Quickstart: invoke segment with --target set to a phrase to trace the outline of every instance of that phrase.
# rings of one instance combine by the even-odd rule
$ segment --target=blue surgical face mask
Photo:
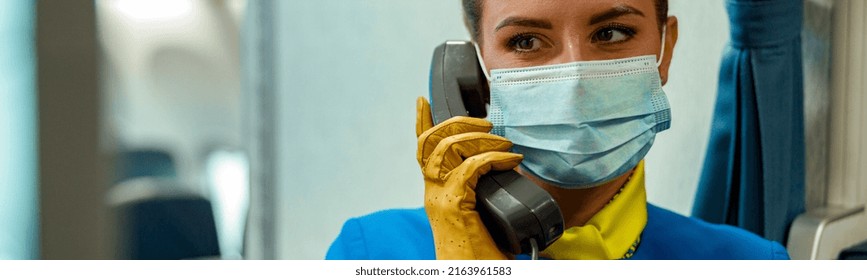
[[[551,184],[568,189],[590,188],[611,181],[631,169],[646,155],[653,143],[656,134],[670,127],[670,106],[661,86],[660,76],[654,54],[622,59],[578,62],[534,67],[492,70],[490,80],[491,101],[488,116],[494,127],[492,133],[503,136],[514,143],[512,151],[523,155],[522,169]]]

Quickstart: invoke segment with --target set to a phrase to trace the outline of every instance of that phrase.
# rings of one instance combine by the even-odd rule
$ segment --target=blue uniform
[[[789,259],[787,252],[779,243],[766,240],[746,230],[726,225],[711,224],[694,218],[689,218],[647,203],[647,223],[641,235],[640,243],[631,259],[742,259],[746,260],[765,259]],[[325,259],[420,260],[435,259],[432,232],[423,208],[385,210],[349,220],[344,224],[341,232],[328,251]]]

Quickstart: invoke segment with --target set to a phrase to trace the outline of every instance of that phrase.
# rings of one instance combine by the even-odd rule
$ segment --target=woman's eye
[[[536,51],[543,47],[544,42],[537,37],[530,35],[517,35],[509,40],[509,46],[514,50],[520,52],[531,52]]]
[[[630,38],[635,34],[631,30],[616,28],[605,28],[598,31],[592,36],[592,42],[597,43],[613,43],[623,41]]]

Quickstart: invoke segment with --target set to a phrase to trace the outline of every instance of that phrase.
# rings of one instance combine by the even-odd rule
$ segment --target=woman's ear
[[[672,59],[674,55],[673,51],[678,37],[678,22],[676,16],[669,16],[666,23],[666,27],[665,38],[661,38],[665,40],[664,50],[660,50],[665,53],[661,55],[663,55],[663,59],[660,64],[658,68],[660,74],[662,85],[665,85],[667,81],[670,64]]]

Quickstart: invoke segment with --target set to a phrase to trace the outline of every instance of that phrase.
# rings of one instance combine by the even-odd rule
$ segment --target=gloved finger
[[[445,179],[446,174],[463,163],[465,159],[487,152],[496,151],[506,152],[512,147],[512,143],[505,138],[496,135],[480,132],[470,132],[447,137],[440,142],[430,156],[427,163],[423,168],[423,172],[426,177],[432,179]]]
[[[486,174],[492,170],[499,171],[503,171],[510,170],[518,166],[523,158],[521,154],[506,152],[487,152],[469,158],[457,168],[453,170],[449,177],[457,179],[461,178],[464,182],[463,186],[469,187],[465,191],[470,192],[461,200],[459,205],[461,209],[471,210],[475,209],[476,202],[474,190],[480,176]]]
[[[431,111],[430,104],[426,98],[420,96],[417,99],[417,107],[416,130],[416,136],[418,137],[424,132],[430,129],[433,125],[432,116]]]
[[[492,170],[503,171],[512,169],[518,165],[523,157],[521,154],[506,152],[494,151],[475,155],[469,158],[457,168],[453,170],[448,175],[448,182],[442,186],[457,189],[448,189],[426,190],[427,193],[431,191],[439,195],[426,196],[426,211],[440,210],[445,211],[450,211],[458,206],[462,209],[473,209],[472,207],[475,203],[475,193],[467,193],[473,191],[480,176],[489,172]],[[466,202],[473,205],[465,205]]]
[[[492,124],[484,119],[461,116],[457,116],[449,119],[431,128],[419,135],[418,140],[417,159],[421,167],[427,166],[428,158],[442,140],[450,136],[470,132],[479,132],[488,133],[492,128]]]

